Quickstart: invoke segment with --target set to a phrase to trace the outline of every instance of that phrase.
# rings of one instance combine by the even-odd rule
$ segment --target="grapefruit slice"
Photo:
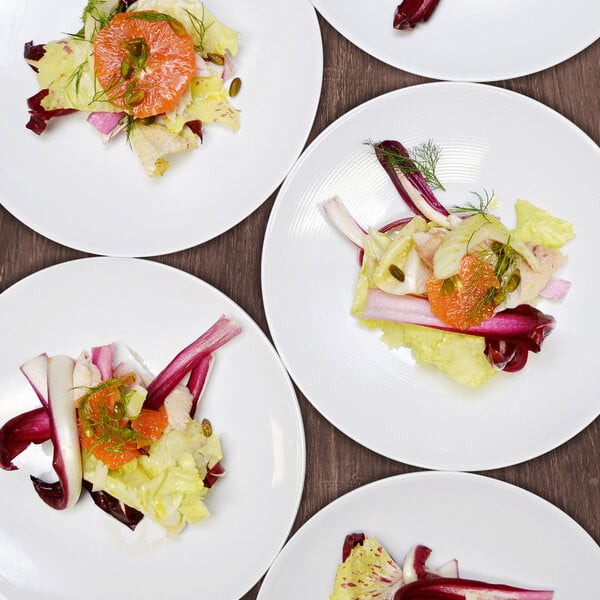
[[[465,255],[461,261],[458,274],[448,279],[437,279],[432,274],[427,283],[427,294],[432,312],[446,323],[458,329],[466,329],[492,317],[494,312],[493,296],[499,283],[491,265],[475,255]]]
[[[102,87],[105,98],[118,108],[138,118],[146,118],[164,113],[173,109],[189,85],[196,70],[196,62],[193,40],[179,21],[168,15],[154,11],[133,11],[116,15],[94,38],[94,67],[98,81]]]

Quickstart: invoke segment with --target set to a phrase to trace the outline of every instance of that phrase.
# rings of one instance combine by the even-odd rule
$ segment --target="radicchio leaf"
[[[33,61],[37,62],[44,56],[45,52],[45,46],[42,44],[34,44],[33,41],[25,42],[24,49],[24,58],[28,61]],[[36,66],[29,63],[31,68],[36,72],[40,72]]]
[[[220,461],[212,467],[208,468],[206,477],[203,482],[205,487],[209,488],[213,487],[218,480],[225,475],[225,470]]]
[[[342,551],[342,560],[343,562],[347,559],[351,552],[354,547],[358,545],[362,545],[365,539],[365,534],[361,532],[347,534],[344,540]]]
[[[203,142],[203,124],[201,120],[197,119],[195,120],[188,121],[184,124],[186,124],[192,132],[198,136],[201,142]]]
[[[494,584],[469,579],[440,577],[429,579],[420,579],[399,588],[394,595],[394,600],[421,600],[427,598],[439,600],[464,600],[472,597],[481,600],[551,600],[555,594],[551,591],[545,590],[533,590],[514,587],[506,585]]]
[[[39,136],[47,127],[47,123],[51,118],[67,115],[76,111],[73,109],[61,109],[47,110],[42,106],[41,102],[49,93],[49,89],[43,89],[27,100],[27,105],[29,110],[30,120],[25,126]]]
[[[46,408],[41,407],[16,416],[8,421],[0,430],[0,468],[7,470],[16,470],[17,468],[11,461],[26,449],[31,444],[40,444],[50,439],[50,422],[48,413]]]
[[[185,376],[208,355],[226,343],[241,332],[241,327],[236,323],[223,315],[204,333],[176,356],[157,376],[148,386],[148,394],[144,406],[155,410],[159,409],[168,395]]]
[[[396,9],[393,22],[393,28],[400,30],[406,30],[414,28],[417,24],[428,20],[438,4],[439,0],[404,0]]]
[[[395,140],[385,140],[374,145],[376,157],[387,174],[403,200],[413,213],[426,219],[442,223],[449,216],[449,212],[437,199],[421,171],[416,168],[407,149],[399,142]],[[395,157],[402,157],[402,161],[395,159]]]
[[[133,531],[144,517],[143,513],[134,508],[127,505],[105,491],[92,491],[93,485],[84,479],[83,486],[90,494],[95,504],[102,510],[126,526]]]

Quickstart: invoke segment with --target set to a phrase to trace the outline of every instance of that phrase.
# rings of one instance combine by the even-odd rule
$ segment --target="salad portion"
[[[229,102],[240,90],[241,80],[234,76],[233,57],[237,54],[239,34],[222,23],[198,0],[89,0],[83,11],[81,29],[65,38],[43,44],[25,43],[24,57],[35,72],[40,91],[27,100],[30,117],[27,128],[39,135],[46,129],[51,119],[79,111],[88,113],[87,121],[98,130],[106,143],[121,132],[138,157],[148,176],[163,175],[169,167],[167,156],[195,148],[203,141],[204,126],[209,123],[221,123],[236,132],[239,128],[239,111]]]
[[[51,442],[53,454],[52,466],[58,478],[53,481],[31,475],[32,485],[41,498],[54,509],[65,510],[76,504],[83,490],[88,490],[97,506],[133,530],[144,516],[154,519],[171,535],[181,532],[187,524],[199,522],[210,516],[204,500],[208,491],[224,473],[220,440],[208,419],[196,420],[197,406],[216,351],[241,332],[240,325],[222,315],[209,329],[183,350],[155,377],[140,363],[134,367],[126,362],[115,363],[115,344],[95,347],[77,357],[38,355],[22,365],[21,370],[38,397],[41,406],[12,418],[0,428],[0,467],[5,470],[17,470],[14,460],[32,444]]]
[[[329,600],[363,600],[367,598],[385,600],[551,600],[554,596],[553,591],[525,589],[501,584],[494,584],[460,577],[458,560],[453,559],[435,569],[428,566],[427,562],[432,552],[431,548],[421,545],[414,546],[406,556],[402,564],[397,563],[377,539],[366,537],[364,533],[353,533],[346,536],[343,546],[342,562],[337,569],[333,591]]]
[[[409,152],[400,142],[388,140],[372,144],[377,159],[414,216],[396,220],[379,228],[367,229],[356,222],[338,197],[325,201],[324,208],[329,219],[359,250],[360,269],[351,312],[363,326],[382,331],[382,340],[392,348],[410,347],[418,363],[434,365],[457,382],[473,387],[481,386],[500,371],[515,372],[524,368],[530,352],[539,352],[545,339],[555,327],[555,318],[535,308],[540,299],[563,300],[571,284],[555,274],[567,260],[560,249],[575,236],[572,225],[523,200],[515,202],[517,227],[510,229],[495,216],[496,200],[493,193],[476,194],[477,201],[449,209],[445,208],[433,192],[444,187],[434,171],[442,150],[430,141]]]

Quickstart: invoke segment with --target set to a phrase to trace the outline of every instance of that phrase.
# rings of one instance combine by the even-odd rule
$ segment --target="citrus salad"
[[[97,506],[133,530],[145,515],[163,526],[168,534],[178,534],[189,523],[199,522],[210,516],[204,500],[208,491],[224,473],[220,441],[208,419],[196,420],[196,410],[215,351],[241,332],[240,325],[222,315],[209,329],[183,350],[154,378],[141,364],[134,368],[126,362],[115,363],[115,344],[95,347],[74,359],[68,356],[40,354],[21,365],[21,371],[37,395],[40,406],[12,418],[0,428],[0,468],[13,471],[18,468],[13,461],[32,444],[52,443],[53,467],[58,479],[50,481],[31,475],[34,489],[47,504],[57,510],[69,509],[76,504],[83,489],[88,490]]]
[[[26,126],[39,136],[46,128],[50,119],[79,111],[89,113],[87,121],[101,133],[105,143],[122,131],[149,176],[163,175],[169,167],[167,156],[196,148],[203,139],[205,123],[221,123],[236,132],[239,128],[239,111],[229,102],[240,90],[241,80],[234,76],[233,57],[237,54],[239,34],[219,21],[200,0],[89,0],[83,12],[81,30],[65,38],[44,44],[25,43],[24,57],[35,72],[40,91],[27,100],[30,118]]]
[[[524,369],[530,352],[540,352],[543,341],[555,327],[555,319],[534,307],[540,299],[562,300],[569,289],[571,283],[555,275],[566,260],[560,249],[575,236],[572,225],[523,200],[515,202],[517,226],[510,231],[494,214],[494,194],[476,194],[477,202],[447,210],[437,199],[433,190],[443,186],[434,172],[441,150],[430,141],[409,152],[400,142],[388,140],[372,144],[378,160],[413,215],[390,223],[379,229],[366,229],[356,222],[339,197],[334,197],[324,203],[325,212],[333,224],[360,249],[360,270],[351,311],[363,326],[383,331],[382,340],[392,348],[410,347],[418,363],[434,365],[457,382],[473,387],[481,386],[500,371],[513,372]]]
[[[368,538],[362,533],[352,533],[345,537],[342,553],[342,562],[337,569],[333,591],[329,600],[363,600],[367,598],[385,600],[418,600],[426,598],[432,600],[552,600],[555,592],[548,590],[533,590],[463,578],[459,574],[459,565],[457,560],[453,559],[434,569],[426,564],[433,550],[423,545],[414,546],[409,552],[400,566],[376,538]]]

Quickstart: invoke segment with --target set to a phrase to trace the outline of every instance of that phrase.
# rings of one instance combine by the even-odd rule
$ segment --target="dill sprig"
[[[130,392],[122,378],[114,378],[105,381],[96,387],[88,388],[86,394],[79,400],[79,413],[83,432],[86,436],[95,440],[93,448],[102,445],[107,452],[119,453],[130,447],[131,443],[148,442],[147,438],[124,424],[124,419],[130,395]],[[113,404],[105,403],[98,405],[94,412],[90,406],[89,402],[92,395],[109,387],[118,393],[120,399]]]
[[[168,21],[176,21],[175,18],[165,13],[155,12],[141,12],[137,13],[133,12],[128,18],[138,20],[143,20],[151,22]]]
[[[89,56],[88,58],[77,66],[69,76],[67,79],[67,86],[74,82],[75,84],[75,91],[78,96],[79,92],[80,86],[84,72],[85,68],[88,63]]]
[[[437,166],[442,154],[441,147],[435,144],[431,139],[412,148],[408,149],[408,157],[399,152],[394,151],[386,148],[378,147],[377,152],[381,154],[391,166],[397,169],[401,169],[405,174],[416,173],[421,173],[432,190],[438,189],[444,191],[446,190],[436,174]],[[376,143],[367,140],[366,144],[375,147]]]
[[[450,212],[454,214],[463,214],[467,215],[478,214],[485,216],[489,215],[489,210],[495,199],[494,191],[489,192],[484,189],[482,194],[472,191],[471,194],[475,195],[478,201],[477,204],[470,202],[462,206],[455,206],[449,209]]]
[[[213,24],[211,22],[207,27],[204,22],[204,5],[202,5],[202,17],[200,18],[195,15],[188,10],[184,9],[187,14],[190,21],[192,27],[197,35],[199,40],[194,46],[195,50],[201,54],[204,50],[204,37],[208,28]]]
[[[125,6],[120,2],[108,13],[104,12],[100,7],[103,3],[102,0],[88,0],[88,1],[83,11],[81,19],[84,25],[77,33],[71,34],[67,34],[71,37],[82,40],[86,39],[85,32],[85,24],[88,19],[90,19],[95,22],[93,30],[90,36],[90,41],[93,40],[94,36],[111,21],[115,15],[125,10]]]

